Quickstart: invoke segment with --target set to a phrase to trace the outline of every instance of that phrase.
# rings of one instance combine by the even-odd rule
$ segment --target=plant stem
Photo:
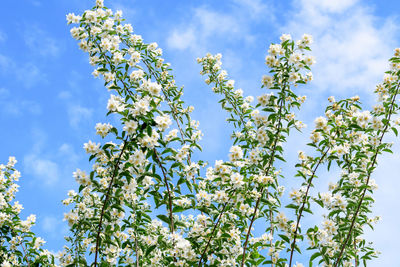
[[[291,251],[290,256],[289,265],[290,267],[293,259],[293,255],[296,242],[297,234],[300,223],[300,222],[305,205],[306,204],[309,191],[310,188],[312,184],[312,181],[315,176],[316,171],[320,165],[327,154],[329,147],[323,154],[320,158],[316,166],[313,171],[308,183],[305,195],[301,206],[299,210],[299,214],[297,218],[293,241],[291,247]]]
[[[387,131],[390,124],[391,115],[393,114],[394,104],[399,90],[400,82],[396,87],[396,89],[390,105],[389,113],[387,115],[387,121],[385,127],[382,132],[376,152],[375,152],[373,160],[370,168],[368,172],[368,178],[367,176],[366,186],[364,189],[357,207],[356,211],[352,219],[351,225],[349,231],[345,240],[341,247],[341,249],[338,257],[336,261],[334,266],[337,267],[339,264],[344,252],[346,246],[351,236],[355,223],[357,217],[363,201],[365,196],[368,185],[371,175],[376,163],[377,158],[379,151],[378,147],[382,144],[382,141],[384,136]]]
[[[100,241],[100,234],[102,229],[101,229],[106,206],[110,197],[111,189],[113,185],[114,180],[117,174],[122,155],[126,147],[128,138],[124,141],[123,146],[116,162],[111,180],[106,193],[106,197],[103,203],[102,210],[101,210],[96,239],[95,255],[94,266],[95,267],[97,266],[97,259]]]

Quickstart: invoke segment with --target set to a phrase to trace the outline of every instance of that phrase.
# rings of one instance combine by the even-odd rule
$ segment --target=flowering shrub
[[[54,256],[48,250],[44,250],[40,247],[46,242],[42,238],[36,237],[30,228],[36,223],[36,216],[32,214],[25,220],[21,220],[19,215],[23,207],[17,200],[11,204],[19,187],[15,182],[19,181],[22,174],[13,167],[17,162],[14,157],[9,157],[9,162],[5,165],[0,163],[0,230],[1,234],[0,239],[0,261],[2,267],[17,266],[27,263],[28,265],[41,264],[51,267],[54,263]]]
[[[79,185],[79,193],[71,190],[63,203],[72,207],[64,216],[70,227],[70,235],[66,237],[67,244],[57,257],[61,266],[248,266],[259,265],[303,267],[296,259],[301,251],[310,250],[309,264],[328,266],[357,266],[377,256],[378,252],[364,239],[363,230],[378,221],[379,217],[371,217],[372,193],[377,187],[371,176],[377,165],[378,154],[390,151],[391,144],[383,142],[385,134],[392,130],[397,136],[397,121],[392,120],[399,108],[395,99],[399,93],[400,49],[396,49],[394,57],[390,59],[391,69],[386,72],[383,82],[376,87],[378,103],[371,111],[363,110],[358,96],[337,101],[331,96],[324,116],[315,119],[315,128],[311,133],[309,146],[316,150],[312,156],[299,151],[296,176],[303,180],[301,187],[289,192],[291,202],[282,207],[282,199],[285,189],[280,183],[282,177],[283,145],[292,130],[301,130],[305,125],[294,115],[307,98],[297,94],[297,88],[310,82],[313,77],[310,69],[316,59],[309,54],[312,36],[304,34],[301,40],[295,41],[287,34],[282,35],[279,43],[270,45],[265,61],[270,73],[262,77],[263,93],[255,99],[251,96],[244,97],[242,89],[235,89],[235,83],[222,68],[221,55],[207,55],[196,60],[201,66],[205,81],[220,98],[221,107],[229,114],[228,120],[234,127],[228,161],[217,160],[213,166],[204,161],[192,161],[192,154],[201,149],[199,142],[202,136],[198,121],[192,120],[190,115],[194,108],[182,102],[183,89],[176,85],[169,64],[164,62],[161,49],[154,43],[146,44],[140,35],[133,34],[132,25],[123,23],[121,11],[114,12],[103,6],[103,0],[97,0],[94,8],[84,12],[82,16],[67,14],[67,22],[79,25],[71,29],[72,36],[79,41],[79,47],[89,54],[90,64],[94,66],[93,76],[103,78],[107,88],[111,93],[107,105],[108,115],[119,118],[121,124],[96,123],[96,133],[105,140],[102,144],[89,141],[83,146],[94,166],[90,173],[77,169],[73,175]],[[7,166],[1,166],[1,213],[2,247],[0,258],[14,265],[41,263],[45,265],[54,264],[54,256],[39,247],[44,241],[29,231],[29,227],[35,222],[31,215],[27,221],[20,221],[18,214],[22,207],[17,201],[10,205],[17,187],[13,182],[20,176],[16,170],[12,175],[14,161],[12,157]],[[329,171],[332,164],[343,170],[336,183],[330,184],[327,192],[311,193],[319,169],[325,165]],[[307,228],[301,228],[301,219],[312,212],[318,204],[326,211],[319,224]],[[262,221],[266,231],[260,236],[255,236],[253,227],[256,220]]]

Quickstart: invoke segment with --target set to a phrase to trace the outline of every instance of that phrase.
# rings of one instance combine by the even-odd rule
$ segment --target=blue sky
[[[200,157],[212,162],[216,159],[226,159],[230,145],[228,141],[229,129],[224,127],[226,114],[220,111],[216,98],[199,74],[200,68],[194,60],[207,52],[223,54],[223,66],[247,95],[261,95],[260,79],[267,71],[264,60],[269,43],[278,41],[281,33],[289,33],[298,38],[305,32],[314,35],[313,53],[318,61],[313,70],[315,80],[309,86],[299,88],[299,93],[308,95],[308,99],[298,116],[309,126],[303,135],[297,134],[290,138],[286,152],[289,162],[284,171],[289,190],[300,182],[293,178],[293,166],[299,149],[304,149],[315,117],[322,115],[328,96],[333,95],[337,98],[360,95],[366,109],[374,103],[373,89],[376,83],[380,82],[394,48],[400,46],[400,7],[396,1],[318,0],[286,1],[239,0],[223,1],[106,0],[106,6],[123,10],[126,20],[133,25],[135,33],[141,34],[146,42],[156,42],[163,48],[166,61],[171,62],[178,85],[185,85],[185,101],[196,108],[193,117],[201,122],[200,126],[205,135],[202,142],[205,151]],[[69,33],[64,16],[70,12],[80,13],[93,6],[94,1],[84,0],[27,0],[13,1],[2,1],[2,14],[0,20],[0,107],[1,140],[0,161],[5,162],[10,154],[19,160],[17,167],[22,173],[20,193],[16,196],[24,205],[23,217],[35,212],[39,218],[35,231],[47,241],[46,247],[54,251],[62,249],[66,225],[62,221],[64,209],[61,204],[69,189],[76,188],[72,173],[76,168],[89,169],[88,158],[82,148],[83,143],[95,136],[95,122],[106,122],[105,114],[108,95],[101,82],[91,77],[92,68],[88,63],[87,55],[80,51]],[[374,178],[380,187],[376,193],[375,213],[384,219],[368,237],[382,253],[381,257],[370,266],[393,266],[398,263],[396,256],[400,247],[393,236],[400,236],[398,207],[396,203],[400,181],[397,176],[400,171],[400,141],[393,138],[395,154],[382,156]],[[327,183],[338,176],[334,172],[327,175],[322,170],[317,187],[326,190]]]

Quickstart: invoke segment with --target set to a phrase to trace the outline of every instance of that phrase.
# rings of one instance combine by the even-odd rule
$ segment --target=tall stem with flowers
[[[296,42],[287,34],[282,35],[279,43],[271,44],[265,60],[270,72],[262,77],[262,94],[255,99],[235,87],[235,83],[222,68],[221,55],[208,55],[197,59],[206,82],[219,97],[221,106],[228,114],[228,122],[234,126],[228,161],[216,160],[213,166],[202,160],[194,161],[191,155],[201,149],[199,142],[203,134],[199,128],[199,122],[191,118],[192,106],[186,106],[182,99],[183,88],[176,85],[170,66],[162,57],[162,49],[155,43],[145,43],[140,35],[133,34],[133,26],[124,23],[121,11],[114,12],[104,6],[102,0],[96,0],[96,6],[80,15],[68,14],[67,21],[78,25],[71,30],[72,37],[79,41],[79,47],[89,54],[89,61],[95,68],[92,75],[103,78],[105,87],[111,92],[107,107],[107,115],[120,120],[115,126],[107,122],[95,124],[96,133],[105,141],[101,143],[89,141],[83,145],[94,167],[89,173],[78,169],[73,174],[79,186],[78,192],[71,190],[63,203],[73,207],[63,216],[70,226],[70,235],[65,238],[68,243],[57,257],[61,266],[255,266],[261,265],[300,267],[299,252],[310,250],[309,264],[319,264],[323,266],[358,266],[377,256],[378,252],[363,237],[365,226],[371,227],[380,218],[371,216],[372,194],[377,186],[371,177],[377,165],[378,155],[390,151],[391,144],[384,141],[384,136],[391,130],[397,135],[397,123],[392,119],[399,109],[396,101],[400,84],[400,49],[396,49],[394,57],[390,59],[391,69],[386,72],[383,83],[377,86],[378,103],[371,111],[363,110],[358,96],[337,101],[331,96],[324,116],[315,119],[315,128],[311,133],[309,146],[316,150],[313,156],[300,151],[296,177],[303,179],[301,186],[289,193],[290,203],[282,206],[285,187],[281,185],[282,169],[285,163],[283,146],[292,130],[301,130],[305,126],[295,115],[307,98],[298,94],[299,88],[312,80],[311,67],[316,60],[309,54],[312,37],[306,34]],[[40,247],[44,241],[29,231],[29,225],[34,222],[33,217],[26,222],[18,220],[19,204],[11,205],[16,174],[12,157],[11,162],[0,168],[2,189],[0,199],[1,242],[6,245],[0,251],[0,258],[12,265],[55,264],[54,255]],[[325,167],[329,170],[333,164],[342,170],[336,183],[330,183],[328,192],[314,192],[313,187],[321,168]],[[317,204],[326,211],[319,224],[303,229],[301,224],[303,217],[312,213]],[[253,229],[258,220],[265,227],[258,237]]]

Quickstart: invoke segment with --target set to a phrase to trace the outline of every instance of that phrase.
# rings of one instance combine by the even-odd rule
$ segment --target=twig
[[[282,125],[281,121],[282,117],[282,111],[284,100],[282,100],[280,104],[279,113],[278,111],[279,116],[278,121],[278,127],[275,135],[273,135],[277,138],[275,139],[267,169],[265,173],[266,173],[267,176],[272,166],[274,157],[275,157],[276,148],[280,135]],[[261,187],[260,193],[260,197],[257,200],[254,212],[252,217],[250,223],[246,236],[245,243],[244,243],[242,259],[241,265],[242,267],[244,266],[246,250],[247,250],[247,245],[248,241],[251,231],[252,226],[255,220],[260,202],[263,196],[264,188],[266,187]],[[285,88],[285,86],[282,91],[282,93],[284,92]],[[271,227],[272,225],[272,220],[271,222]]]
[[[355,223],[357,217],[363,201],[365,196],[368,185],[373,169],[375,166],[377,158],[379,151],[378,147],[376,152],[375,152],[373,160],[370,169],[370,171],[368,171],[368,175],[366,183],[367,187],[365,187],[362,194],[355,213],[352,219],[351,225],[348,233],[344,243],[343,243],[338,257],[336,262],[334,266],[337,267],[343,255],[344,250],[349,240],[354,227]],[[396,90],[392,100],[385,127],[382,132],[382,134],[379,140],[379,144],[377,147],[381,144],[384,136],[390,124],[391,115],[393,114],[394,104],[397,95],[399,90],[400,83],[396,86]]]
[[[208,248],[210,244],[212,238],[215,231],[218,226],[223,214],[226,207],[229,201],[229,199],[223,206],[223,208],[220,214],[219,215],[218,219],[215,225],[214,226],[209,238],[208,242],[207,242],[206,246],[203,251],[199,261],[198,266],[199,267],[201,266],[202,259],[203,259]]]
[[[312,184],[312,181],[315,176],[316,171],[322,162],[326,155],[329,150],[329,147],[323,154],[320,158],[316,166],[313,171],[308,183],[306,191],[303,202],[302,201],[302,206],[300,207],[299,214],[297,218],[296,226],[294,234],[293,242],[291,246],[291,251],[290,255],[289,266],[291,266],[295,245],[296,243],[297,233],[299,226],[303,210],[307,201],[309,190]]]
[[[168,195],[168,209],[170,220],[170,227],[171,233],[174,233],[174,223],[173,218],[172,201],[172,197],[168,182],[168,181],[165,168],[162,164],[158,156],[156,149],[153,149],[153,150],[157,163],[159,166],[163,174],[164,182],[166,186]]]
[[[120,161],[123,153],[126,147],[127,142],[127,138],[125,141],[124,139],[124,143],[116,163],[114,169],[112,177],[106,193],[106,197],[104,201],[102,209],[100,215],[100,220],[98,225],[98,229],[96,239],[95,256],[94,267],[98,266],[97,265],[97,259],[99,247],[100,240],[100,236],[103,218],[106,206],[110,197],[111,188],[112,188],[114,180],[117,174]]]

